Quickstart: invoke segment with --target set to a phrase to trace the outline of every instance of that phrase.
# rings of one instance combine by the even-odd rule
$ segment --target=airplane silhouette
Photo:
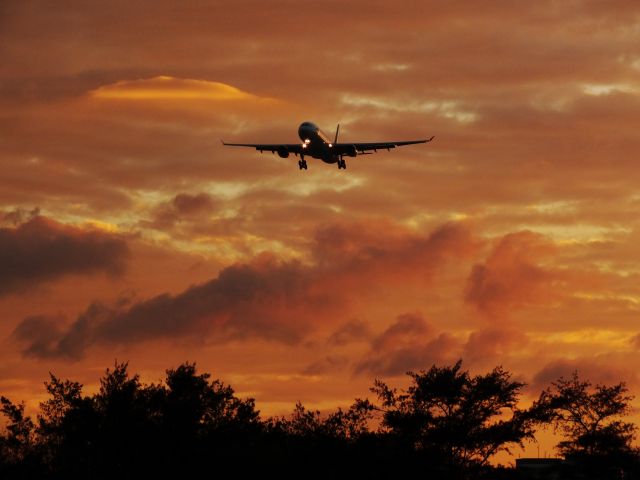
[[[222,142],[224,146],[251,147],[262,152],[266,151],[275,152],[282,158],[287,158],[292,153],[301,158],[298,162],[300,170],[307,169],[307,163],[304,156],[309,156],[330,164],[337,163],[339,169],[346,169],[345,156],[352,157],[359,155],[371,154],[380,149],[385,149],[389,150],[393,148],[411,144],[426,143],[432,141],[435,137],[419,140],[383,142],[355,143],[338,143],[339,125],[337,127],[333,143],[313,122],[302,122],[298,129],[298,134],[303,143],[289,144],[251,144],[229,143]]]

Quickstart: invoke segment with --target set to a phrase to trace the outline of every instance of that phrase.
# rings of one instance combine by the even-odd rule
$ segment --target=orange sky
[[[90,389],[114,359],[127,360],[146,382],[161,379],[164,370],[189,359],[255,400],[265,414],[288,412],[298,399],[310,407],[332,408],[366,395],[375,377],[402,386],[405,372],[461,358],[474,373],[501,364],[529,385],[534,396],[552,380],[575,369],[594,382],[628,382],[633,394],[640,394],[640,221],[637,214],[640,204],[640,6],[637,1],[441,2],[244,2],[56,2],[1,2],[0,18],[0,393],[37,404],[48,371],[84,382]],[[400,140],[436,136],[435,142],[348,160],[347,171],[311,159],[308,171],[299,171],[295,161],[245,149],[224,149],[219,141],[294,143],[299,122],[315,121],[330,135],[340,121],[342,141]]]

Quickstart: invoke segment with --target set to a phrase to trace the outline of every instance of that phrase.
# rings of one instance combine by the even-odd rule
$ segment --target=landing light
[[[305,144],[309,144],[310,143],[310,139],[305,139],[304,142]]]
[[[331,148],[333,145],[332,143],[329,143],[328,146],[329,147]]]

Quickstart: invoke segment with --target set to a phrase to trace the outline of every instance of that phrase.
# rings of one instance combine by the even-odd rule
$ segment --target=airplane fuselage
[[[298,135],[302,141],[303,155],[307,155],[330,164],[337,163],[340,157],[333,152],[333,143],[313,122],[304,122],[299,126]]]

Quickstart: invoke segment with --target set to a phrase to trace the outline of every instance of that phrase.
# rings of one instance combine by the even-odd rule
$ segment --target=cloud
[[[31,316],[25,318],[12,333],[12,338],[18,341],[28,341],[28,346],[23,350],[24,356],[44,357],[48,356],[54,342],[62,336],[62,331],[59,329],[63,319],[58,317],[42,316]]]
[[[200,101],[207,100],[219,101],[232,100],[257,100],[257,97],[232,86],[223,83],[191,79],[183,79],[166,76],[158,76],[153,78],[141,80],[121,81],[114,84],[104,85],[88,93],[91,97],[99,99],[122,100],[160,100],[164,101],[177,100],[196,100]]]
[[[369,325],[365,322],[361,320],[355,319],[343,325],[331,334],[326,342],[330,346],[336,346],[338,347],[347,345],[353,343],[365,341],[371,337],[371,333]]]
[[[93,229],[86,229],[62,224],[41,216],[35,216],[14,228],[0,228],[0,295],[25,290],[68,274],[82,274],[105,273],[109,275],[117,275],[123,273],[128,257],[128,249],[126,241],[120,236]]]
[[[316,232],[312,254],[319,265],[339,265],[347,277],[350,272],[368,272],[372,275],[380,275],[391,281],[420,277],[426,280],[431,278],[440,266],[444,265],[446,261],[455,258],[467,258],[477,250],[477,242],[465,225],[458,223],[448,223],[435,228],[432,233],[426,236],[416,231],[389,221],[336,222],[322,226]]]
[[[638,384],[638,375],[635,369],[624,366],[620,366],[605,359],[583,358],[578,358],[574,359],[559,359],[548,363],[534,374],[529,389],[536,393],[550,386],[552,382],[556,381],[561,377],[570,378],[574,371],[577,371],[580,378],[593,384],[611,385],[616,384],[622,381],[636,385]]]
[[[45,343],[40,335],[32,341],[28,334],[31,330],[24,326],[25,320],[16,329],[17,338],[27,344],[23,353],[41,357],[81,358],[87,349],[95,344],[128,344],[162,338],[190,337],[197,338],[205,334],[210,341],[230,341],[256,337],[288,344],[297,343],[310,328],[311,317],[319,312],[326,312],[335,307],[335,302],[321,292],[316,294],[310,290],[312,283],[309,270],[296,262],[281,263],[270,257],[264,256],[249,264],[240,264],[228,267],[221,271],[217,278],[203,284],[193,286],[176,295],[164,294],[129,305],[115,306],[93,303],[60,335]],[[34,340],[40,345],[47,345],[46,349],[35,348]]]
[[[461,334],[454,332],[439,332],[431,325],[426,322],[421,314],[417,313],[402,314],[381,333],[371,339],[369,352],[355,365],[355,373],[388,376],[394,376],[417,370],[429,368],[433,364],[451,363],[462,357],[467,363],[477,367],[494,366],[496,361],[500,363],[528,342],[526,335],[515,329],[508,330],[493,328],[471,332],[465,342]]]
[[[182,193],[175,196],[172,201],[171,204],[177,214],[190,215],[199,213],[211,209],[214,204],[214,202],[210,195],[205,193],[201,193],[196,195]]]
[[[382,351],[397,348],[398,344],[408,341],[412,341],[415,337],[431,335],[433,329],[426,323],[421,314],[417,313],[406,313],[408,314],[399,315],[394,323],[390,326],[381,334],[372,340],[372,346],[373,350]]]
[[[528,342],[526,335],[521,331],[514,329],[494,328],[490,328],[471,333],[464,347],[462,357],[466,362],[477,365],[480,364],[492,364],[496,362],[500,363],[518,348],[525,346]]]
[[[482,313],[493,316],[503,315],[511,309],[516,309],[537,302],[544,302],[553,296],[552,286],[559,278],[558,274],[551,269],[542,267],[537,263],[554,251],[553,245],[542,235],[527,231],[509,234],[502,237],[483,264],[476,264],[468,277],[465,294],[465,301],[473,305]]]
[[[330,355],[310,364],[303,369],[303,374],[308,375],[320,375],[336,371],[336,370],[345,368],[348,364],[348,359],[343,356],[338,356]]]
[[[24,354],[43,357],[79,358],[94,344],[130,344],[157,339],[189,338],[220,342],[258,338],[288,344],[299,344],[321,321],[324,325],[331,317],[336,321],[350,314],[350,306],[356,288],[364,297],[373,280],[384,284],[406,270],[407,255],[418,261],[410,267],[414,276],[431,278],[433,271],[459,250],[465,254],[470,233],[453,225],[447,225],[426,236],[400,229],[386,234],[383,228],[377,230],[375,255],[377,262],[373,261],[371,247],[365,242],[358,247],[345,247],[346,237],[340,242],[343,254],[347,248],[351,255],[339,256],[320,254],[314,263],[303,263],[297,260],[282,261],[270,254],[261,254],[249,263],[239,263],[223,269],[216,278],[191,287],[176,295],[166,293],[127,305],[108,305],[95,301],[64,331],[47,330],[53,337],[46,343],[40,335],[31,342],[28,334],[31,330],[21,324],[16,330],[17,338],[25,344]],[[428,333],[428,327],[418,315],[403,315],[395,324],[373,341],[374,348],[384,350],[390,341],[410,335]],[[360,335],[369,335],[363,323],[351,322],[337,330],[328,341],[338,345]],[[320,230],[318,243],[326,237]]]
[[[415,342],[393,350],[382,352],[378,352],[357,363],[355,370],[356,374],[370,374],[378,376],[396,376],[403,375],[407,372],[427,368],[434,364],[449,363],[455,361],[457,355],[453,352],[459,351],[459,341],[453,336],[447,333],[442,333],[425,343]]]
[[[434,334],[433,329],[423,318],[420,313],[409,313],[398,316],[395,322],[377,336],[372,339],[370,351],[361,360],[356,363],[354,371],[355,375],[370,374],[384,376],[395,376],[402,375],[411,370],[417,370],[426,368],[435,363],[454,361],[461,346],[459,340],[447,333]]]
[[[169,201],[157,206],[153,213],[153,218],[150,220],[144,220],[140,222],[140,226],[162,230],[167,230],[173,228],[176,223],[183,221],[193,221],[199,223],[215,210],[219,202],[207,193],[190,194],[186,193],[179,193]]]
[[[35,207],[34,209],[28,210],[21,208],[17,208],[10,211],[4,213],[0,222],[0,225],[7,224],[11,226],[16,227],[22,224],[31,219],[40,215],[40,207]]]

